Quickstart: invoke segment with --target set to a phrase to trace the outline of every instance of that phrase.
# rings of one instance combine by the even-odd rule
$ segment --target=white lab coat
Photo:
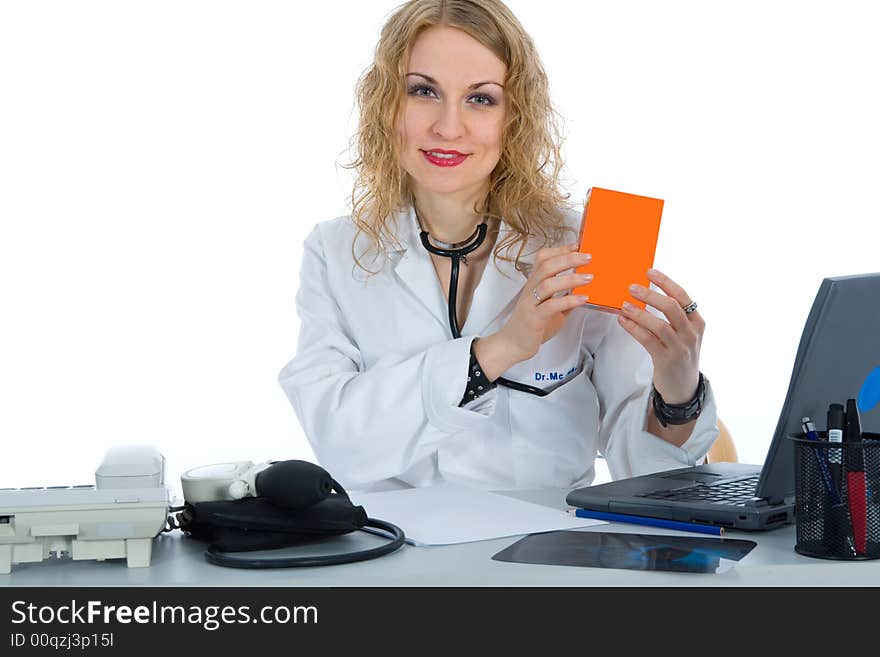
[[[471,340],[502,328],[527,277],[510,263],[489,258],[459,338],[451,340],[446,301],[429,255],[421,244],[412,208],[391,217],[402,248],[391,252],[380,273],[368,278],[352,257],[353,224],[348,216],[319,223],[306,239],[296,304],[301,323],[296,355],[280,372],[279,381],[290,400],[319,462],[346,488],[373,490],[429,485],[449,481],[491,489],[586,486],[593,482],[596,453],[604,455],[614,479],[696,464],[708,450],[717,435],[714,395],[709,385],[704,410],[687,442],[679,448],[645,431],[653,364],[644,348],[619,326],[615,315],[585,307],[572,310],[560,332],[542,346],[536,356],[505,371],[503,377],[554,391],[542,398],[499,386],[464,407],[458,407],[465,390]],[[569,213],[569,226],[576,230],[581,214]],[[360,235],[356,253],[363,253],[366,243]],[[510,230],[502,221],[500,239]]]

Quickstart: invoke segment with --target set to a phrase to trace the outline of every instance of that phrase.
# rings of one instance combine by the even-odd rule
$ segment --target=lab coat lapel
[[[395,274],[402,285],[449,331],[448,305],[429,254],[421,243],[418,228],[413,210],[409,208],[397,215],[397,232],[403,248],[395,252],[393,256]],[[521,291],[529,273],[534,255],[531,248],[527,248],[521,261],[525,266],[525,273],[516,270],[513,263],[492,257],[486,265],[476,289],[465,324],[462,328],[462,335],[482,335]],[[511,230],[502,220],[498,240],[503,239]]]
[[[470,309],[462,333],[466,335],[484,335],[492,323],[505,309],[509,304],[515,301],[523,286],[526,281],[526,276],[521,272],[515,269],[513,262],[492,257],[486,265],[474,294]],[[506,225],[502,222],[498,240],[503,239],[507,231]]]
[[[421,243],[414,214],[411,208],[398,214],[397,235],[403,247],[392,256],[395,274],[400,282],[412,295],[421,304],[449,331],[447,304],[432,261],[429,254]]]

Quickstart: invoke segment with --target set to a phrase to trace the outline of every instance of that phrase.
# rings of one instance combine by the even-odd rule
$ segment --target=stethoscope
[[[421,242],[426,250],[435,255],[451,258],[451,269],[448,298],[448,316],[450,328],[454,338],[462,338],[458,325],[456,308],[457,292],[460,264],[463,260],[467,265],[467,255],[483,245],[489,227],[485,221],[479,224],[472,235],[462,242],[448,243],[432,238],[422,225],[417,212],[414,212],[419,225]],[[542,397],[550,393],[538,388],[499,377],[496,381],[497,384],[514,390]]]

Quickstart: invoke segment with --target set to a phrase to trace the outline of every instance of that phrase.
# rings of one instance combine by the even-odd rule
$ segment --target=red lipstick
[[[422,153],[429,162],[437,166],[444,167],[452,167],[457,166],[465,161],[468,155],[457,151],[452,151],[441,149],[432,149],[429,151],[422,150]],[[452,157],[439,157],[432,154],[443,155]]]

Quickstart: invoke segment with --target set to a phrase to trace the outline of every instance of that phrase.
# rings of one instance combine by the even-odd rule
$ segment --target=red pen
[[[846,421],[843,441],[850,444],[845,450],[846,454],[846,473],[848,505],[853,532],[853,538],[857,554],[864,555],[866,551],[867,528],[866,513],[866,487],[864,459],[861,442],[861,434],[860,421],[855,399],[848,399],[846,405]]]

